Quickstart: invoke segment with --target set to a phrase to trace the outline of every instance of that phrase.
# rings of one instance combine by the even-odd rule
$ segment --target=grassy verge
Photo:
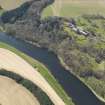
[[[67,105],[74,105],[72,101],[69,96],[68,96],[60,85],[57,81],[52,75],[46,67],[42,64],[36,60],[30,57],[16,49],[15,48],[8,45],[2,42],[0,42],[0,48],[4,48],[9,50],[13,52],[24,59],[25,60],[35,68],[37,67],[38,68],[38,72],[40,72],[40,73],[48,82],[53,88],[56,92],[62,99],[66,104]]]

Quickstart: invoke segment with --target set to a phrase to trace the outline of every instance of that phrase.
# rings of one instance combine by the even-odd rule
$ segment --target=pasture
[[[55,3],[54,1],[53,5],[50,6],[45,9],[42,14],[42,17],[51,16],[60,16],[65,17],[63,16],[70,17],[74,17],[79,16],[85,14],[98,14],[105,15],[105,0],[55,0]],[[23,3],[27,1],[30,1],[28,0],[0,0],[0,5],[6,10],[14,9],[15,8],[19,6]]]
[[[63,16],[70,17],[74,17],[79,16],[85,14],[98,14],[105,15],[105,5],[104,7],[105,3],[105,0],[55,0],[55,3],[52,3],[54,4],[50,6],[45,9],[43,13],[43,17],[50,16],[60,16],[65,17]]]

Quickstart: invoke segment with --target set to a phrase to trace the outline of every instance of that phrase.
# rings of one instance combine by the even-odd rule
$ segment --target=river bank
[[[85,82],[83,78],[81,78],[78,76],[73,72],[72,71],[65,63],[61,57],[59,56],[57,56],[62,66],[71,73],[78,79],[82,82],[83,82],[84,85],[88,87],[91,91],[98,99],[104,103],[105,103],[105,99],[103,98],[99,95],[98,95],[96,91],[92,89],[93,88],[86,83]],[[30,41],[24,41],[30,44],[32,44],[40,48],[42,48],[41,45],[40,45],[36,43],[34,43]],[[51,52],[52,52],[52,51],[51,50]]]
[[[105,99],[101,97],[101,96],[96,93],[98,92],[96,92],[87,84],[85,82],[83,78],[81,78],[78,76],[73,72],[72,71],[64,62],[62,58],[59,56],[57,56],[62,66],[76,77],[78,79],[86,86],[90,89],[93,94],[101,101],[104,103],[105,103]],[[25,40],[25,42],[33,45],[40,48],[45,48],[43,47],[37,43],[32,43],[34,42],[30,41]],[[50,52],[52,52],[51,50]],[[70,72],[70,71],[71,71],[72,72]]]
[[[68,96],[72,98],[72,101],[76,105],[105,105],[102,102],[97,99],[95,95],[93,95],[91,91],[86,87],[88,86],[86,86],[68,71],[62,66],[57,58],[57,56],[52,52],[45,48],[40,48],[24,42],[25,41],[19,40],[17,39],[9,36],[2,33],[1,35],[0,33],[0,41],[7,43],[9,45],[13,46],[17,49],[21,51],[21,52],[26,54],[30,56],[43,64],[47,67],[49,71],[56,79],[63,88]],[[45,71],[47,71],[43,69],[43,66],[40,70],[43,75],[47,80],[51,82],[52,86],[56,85],[51,81],[50,80],[48,76],[46,76],[46,72],[42,72]],[[57,91],[61,92],[61,90],[55,87]],[[36,67],[36,65],[35,65],[30,61],[33,65],[34,66]],[[20,54],[20,56],[22,56],[25,54]],[[68,99],[66,98],[63,94],[63,98],[64,98]],[[26,61],[28,59],[27,57]],[[38,65],[37,65],[37,66],[41,67]],[[71,101],[67,101],[70,102],[71,102]],[[67,105],[69,105],[68,103]],[[71,103],[70,105],[72,105]]]
[[[56,92],[64,101],[67,105],[74,105],[71,100],[69,96],[68,98],[68,96],[60,85],[57,81],[56,79],[55,81],[55,79],[45,66],[34,59],[17,50],[15,48],[11,47],[10,46],[0,42],[0,47],[5,48],[15,53],[24,59],[35,68],[38,68],[38,72],[42,75],[53,88]]]
[[[82,82],[83,82],[84,85],[88,87],[91,91],[98,99],[104,103],[105,103],[105,99],[103,98],[94,91],[89,85],[85,83],[84,79],[79,77],[80,76],[75,75],[71,70],[70,74],[71,73]],[[65,70],[69,70],[70,72],[70,68],[64,63],[62,58],[59,56],[58,57],[58,58],[61,64],[62,65],[67,69]]]

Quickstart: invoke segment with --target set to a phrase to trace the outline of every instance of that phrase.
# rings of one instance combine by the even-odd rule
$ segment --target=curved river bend
[[[53,75],[59,82],[66,92],[73,100],[73,101],[75,104],[76,105],[105,105],[105,104],[98,100],[94,94],[79,80],[74,76],[66,70],[65,69],[60,63],[57,57],[54,53],[48,51],[47,49],[41,48],[36,47],[26,43],[20,40],[18,40],[9,36],[4,34],[5,33],[0,33],[0,41],[4,42],[13,46],[21,51],[34,58],[43,63],[50,71]]]

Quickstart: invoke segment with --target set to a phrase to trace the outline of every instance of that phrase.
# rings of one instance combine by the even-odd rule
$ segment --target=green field
[[[0,10],[0,16],[3,12],[3,10]]]
[[[67,105],[74,105],[71,99],[65,92],[58,82],[57,81],[52,75],[46,67],[42,64],[36,60],[30,57],[16,49],[15,48],[8,45],[4,43],[0,42],[0,48],[4,48],[9,50],[15,53],[21,57],[25,60],[35,68],[37,67],[38,68],[38,72],[40,72],[40,73],[48,82],[53,88],[62,99],[66,104]]]
[[[104,3],[105,5],[105,0],[55,0],[55,2],[53,3],[54,4],[48,7],[44,10],[42,15],[43,17],[50,16],[56,16],[54,15],[61,16],[71,17],[78,16],[84,14],[100,14],[105,15],[105,8]],[[4,9],[8,9],[17,7],[18,6],[24,2],[26,0],[8,0],[10,1],[4,0],[6,1],[2,0],[0,2]],[[15,6],[14,4],[15,1]]]
[[[28,0],[0,0],[0,5],[4,10],[8,10],[16,8],[22,4],[27,1],[30,1]]]
[[[86,0],[88,1],[82,0],[56,0],[56,2],[51,6],[50,6],[44,10],[43,15],[43,17],[56,15],[69,17],[73,17],[85,14],[100,14],[105,15],[105,5],[104,7],[105,1],[103,0]],[[55,8],[55,11],[52,9]]]

